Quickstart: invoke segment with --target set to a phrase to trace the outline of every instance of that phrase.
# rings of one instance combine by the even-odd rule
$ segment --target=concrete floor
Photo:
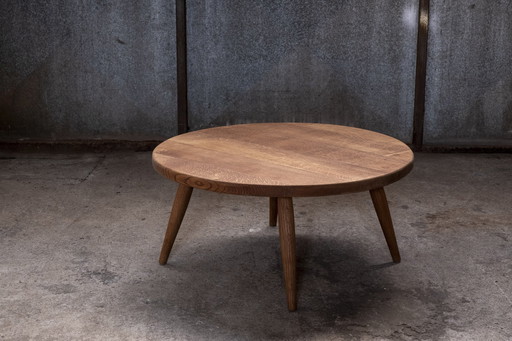
[[[297,312],[288,313],[282,282],[277,228],[267,226],[267,198],[242,197],[195,191],[168,265],[160,266],[157,261],[171,202],[176,186],[151,170],[150,153],[76,155],[4,154],[0,162],[0,340],[348,340],[512,340],[512,154],[417,154],[415,168],[408,177],[386,188],[403,262],[393,266],[368,193],[316,198],[296,198],[299,305]]]

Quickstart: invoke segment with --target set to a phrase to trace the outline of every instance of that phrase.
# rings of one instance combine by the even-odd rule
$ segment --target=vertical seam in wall
[[[429,0],[419,0],[418,27],[416,59],[415,95],[414,100],[413,133],[413,145],[416,150],[421,150],[423,146],[424,123],[425,119],[426,81],[427,57],[428,32],[429,24],[429,11],[430,9]]]
[[[175,0],[176,8],[176,45],[177,89],[177,132],[179,135],[188,131],[188,109],[187,66],[187,55],[186,32],[186,0]]]

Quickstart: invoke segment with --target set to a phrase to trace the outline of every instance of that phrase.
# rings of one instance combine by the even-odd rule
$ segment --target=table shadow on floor
[[[133,293],[128,286],[123,296],[134,309],[142,309],[148,324],[184,329],[196,339],[290,339],[327,332],[339,335],[368,335],[369,320],[377,329],[389,322],[394,322],[393,317],[403,312],[396,309],[416,309],[418,305],[431,305],[422,316],[411,316],[413,328],[420,327],[442,335],[441,322],[427,325],[422,319],[435,313],[442,305],[443,297],[439,298],[440,304],[432,304],[430,297],[443,294],[428,292],[405,292],[396,285],[397,279],[388,273],[395,267],[391,262],[371,264],[360,251],[361,245],[353,245],[346,241],[323,237],[309,236],[297,236],[298,282],[298,311],[291,313],[287,311],[282,276],[278,237],[269,235],[249,236],[216,239],[181,248],[179,254],[172,254],[168,265],[162,268],[162,279],[144,282]],[[394,331],[392,326],[385,326],[377,334],[391,336]],[[139,297],[133,297],[135,292],[141,290],[145,298],[143,306]]]

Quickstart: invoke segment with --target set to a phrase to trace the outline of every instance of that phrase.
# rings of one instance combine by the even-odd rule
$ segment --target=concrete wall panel
[[[175,25],[174,2],[165,0],[127,1],[34,1],[3,0],[0,8],[0,137],[4,139],[22,138],[51,139],[160,139],[174,134],[176,129],[175,116]]]
[[[488,145],[512,145],[512,0],[497,0],[449,1],[433,0],[431,4],[431,13],[427,75],[427,89],[425,135],[425,142],[431,144],[443,144],[450,145],[465,144],[481,146]]]
[[[412,123],[417,25],[417,1],[358,1],[354,0],[334,1],[265,1],[225,0],[208,1],[192,0],[187,2],[188,9],[189,105],[190,124],[192,129],[231,124],[253,122],[291,121],[336,123],[367,128],[386,133],[410,142],[412,134]]]
[[[383,132],[411,143],[412,131],[418,1],[347,0],[339,1],[304,1],[188,0],[189,113],[191,129],[246,122],[289,121],[324,122],[357,126]],[[162,139],[176,133],[176,81],[174,1],[160,0],[127,1],[115,0],[28,1],[6,0],[0,2],[0,139]],[[425,142],[429,144],[512,145],[512,0],[441,1],[431,0],[425,123]]]

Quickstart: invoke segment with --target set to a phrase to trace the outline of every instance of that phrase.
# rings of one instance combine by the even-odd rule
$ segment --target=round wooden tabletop
[[[297,197],[330,195],[367,190],[383,187],[402,178],[413,168],[413,154],[408,146],[394,138],[379,133],[357,128],[336,125],[308,123],[257,123],[211,128],[179,135],[165,141],[153,150],[153,167],[162,175],[177,182],[191,187],[230,194],[276,197]]]

